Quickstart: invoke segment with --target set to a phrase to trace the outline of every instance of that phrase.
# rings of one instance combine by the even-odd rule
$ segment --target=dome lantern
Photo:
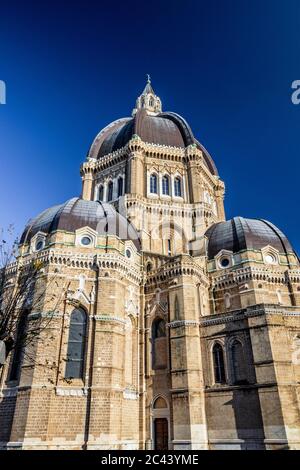
[[[147,82],[145,87],[141,95],[137,99],[136,104],[136,108],[133,109],[132,115],[134,116],[139,109],[145,109],[148,114],[157,114],[162,112],[162,106],[160,98],[156,95],[152,87],[151,83],[151,79],[149,74],[147,74]]]

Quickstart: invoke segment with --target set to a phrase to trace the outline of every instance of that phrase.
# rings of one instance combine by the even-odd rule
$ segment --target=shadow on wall
[[[1,422],[0,429],[0,443],[6,443],[10,441],[11,430],[13,421],[16,404],[16,396],[14,397],[4,396],[0,402],[0,418]],[[1,451],[1,446],[0,449]]]
[[[220,443],[216,447],[239,448],[243,450],[266,450],[265,439],[287,441],[281,404],[277,388],[273,386],[260,388],[256,387],[257,380],[254,362],[252,341],[249,331],[249,324],[247,319],[240,321],[235,331],[232,324],[228,324],[222,331],[218,332],[219,336],[226,335],[227,346],[226,350],[227,382],[229,386],[227,391],[225,383],[219,391],[215,387],[212,394],[208,393],[206,397],[207,407],[210,413],[207,417],[209,434]],[[267,328],[254,331],[254,335],[261,335],[255,338],[259,343],[264,345],[263,356],[255,360],[261,363],[262,367],[266,367],[266,383],[274,382],[276,377],[269,335]],[[241,341],[243,348],[243,358],[234,357],[230,347],[236,343],[237,338]],[[242,374],[246,370],[246,375],[240,380],[239,372],[235,375],[234,367],[244,363]],[[287,449],[287,445],[283,444],[275,447],[282,450]],[[271,433],[266,435],[265,430]]]

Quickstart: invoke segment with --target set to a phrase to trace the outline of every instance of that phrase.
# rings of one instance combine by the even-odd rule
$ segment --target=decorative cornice
[[[167,328],[175,328],[184,326],[185,327],[193,327],[201,325],[199,321],[189,320],[178,320],[166,324]]]
[[[282,266],[282,269],[277,269],[281,266],[279,266],[270,270],[270,266],[266,267],[258,267],[250,266],[234,268],[228,272],[222,274],[218,273],[216,276],[212,275],[212,287],[220,288],[228,286],[242,282],[253,280],[278,283],[287,284],[287,281],[285,272],[287,268],[286,266]],[[296,270],[290,270],[289,273],[291,281],[296,282],[300,282],[300,273],[298,269]],[[244,263],[258,262],[253,260],[243,260]],[[211,271],[209,274],[213,274]]]
[[[272,305],[264,304],[259,304],[248,309],[236,311],[231,312],[227,314],[225,313],[216,315],[209,318],[204,318],[200,320],[200,326],[207,326],[221,324],[235,321],[239,321],[243,320],[247,318],[258,316],[276,315],[289,316],[300,316],[300,311],[291,310],[287,307],[280,307]]]
[[[126,324],[126,320],[122,319],[123,318],[113,316],[105,315],[96,315],[92,316],[96,321],[107,322],[112,322],[119,323],[124,325]]]
[[[147,277],[147,287],[150,287],[151,284],[155,285],[159,282],[170,281],[174,277],[182,276],[183,275],[194,276],[194,275],[198,277],[202,283],[208,287],[208,280],[204,271],[202,267],[195,263],[194,259],[189,255],[179,255],[168,259],[167,258],[164,264],[155,270],[151,271],[151,272]]]
[[[36,320],[40,318],[61,318],[63,315],[63,313],[59,312],[33,312],[28,315],[28,320]]]

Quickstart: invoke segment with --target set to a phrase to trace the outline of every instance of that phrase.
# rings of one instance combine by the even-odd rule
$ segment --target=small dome
[[[236,217],[230,220],[214,224],[206,231],[205,235],[208,239],[208,258],[212,259],[222,250],[228,250],[236,253],[242,250],[251,249],[259,250],[268,245],[276,249],[281,253],[295,253],[287,238],[276,226],[269,222],[261,219],[248,219],[241,217]]]
[[[69,232],[73,232],[83,227],[87,226],[98,232],[99,236],[114,235],[123,240],[132,240],[137,248],[140,249],[140,242],[138,234],[134,227],[121,215],[115,210],[111,204],[98,201],[88,201],[78,198],[72,198],[64,203],[47,209],[33,219],[29,221],[22,235],[20,242],[21,244],[28,243],[34,235],[40,231],[49,234],[57,230],[64,230]]]
[[[125,118],[119,119],[110,124],[99,133],[92,144],[88,153],[88,158],[99,159],[108,154],[124,147],[134,135],[139,136],[141,140],[148,143],[183,148],[188,146],[194,144],[203,152],[205,163],[212,174],[218,175],[217,169],[212,158],[205,148],[195,138],[189,125],[180,115],[170,112],[164,112],[156,114],[149,114],[146,109],[141,108],[137,110],[132,118]]]

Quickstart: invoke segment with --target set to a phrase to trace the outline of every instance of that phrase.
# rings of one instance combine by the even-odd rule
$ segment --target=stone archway
[[[158,396],[153,402],[152,411],[152,449],[162,451],[169,450],[170,446],[170,416],[168,404],[166,400],[162,396]]]

